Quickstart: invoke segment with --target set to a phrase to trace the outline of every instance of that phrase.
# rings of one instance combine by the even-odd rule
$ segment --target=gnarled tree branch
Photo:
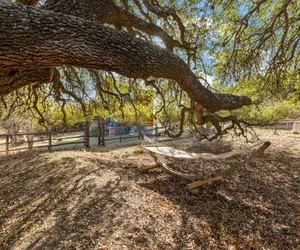
[[[54,81],[55,82],[59,81],[60,75],[58,71],[54,68],[39,68],[37,69],[28,69],[18,70],[10,69],[0,70],[0,96],[4,96],[12,92],[13,91],[25,86],[31,83],[39,84],[49,83]]]
[[[114,0],[91,0],[87,1],[81,0],[48,0],[42,8],[53,11],[59,13],[68,14],[79,17],[99,23],[104,25],[104,23],[113,25],[117,28],[126,27],[128,31],[134,28],[143,32],[151,36],[156,36],[160,38],[164,43],[169,50],[172,51],[174,47],[181,47],[183,46],[180,42],[173,39],[165,30],[153,23],[147,22],[126,10],[121,8],[115,4]]]
[[[178,82],[181,88],[186,91],[192,100],[212,111],[237,109],[252,102],[248,97],[213,93],[202,85],[190,69],[181,58],[158,46],[134,37],[127,33],[75,17],[38,9],[8,2],[0,1],[0,68],[20,70],[29,68],[52,67],[67,65],[113,71],[125,76],[133,78],[146,78],[151,76],[172,79]],[[24,53],[19,52],[26,47]]]

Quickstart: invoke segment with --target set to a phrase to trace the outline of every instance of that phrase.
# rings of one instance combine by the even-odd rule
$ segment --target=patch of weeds
[[[136,146],[135,148],[134,146],[133,153],[136,154],[143,154],[144,153],[142,148],[138,146]]]
[[[293,151],[289,148],[288,147],[285,151],[285,153],[289,154],[293,154]]]
[[[86,225],[84,221],[78,221],[74,223],[74,226],[79,229],[83,229],[87,226]]]

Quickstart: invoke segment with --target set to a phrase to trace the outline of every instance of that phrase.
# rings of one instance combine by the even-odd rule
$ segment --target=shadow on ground
[[[292,154],[277,152],[268,153],[230,178],[202,187],[197,194],[191,194],[185,189],[186,182],[172,177],[157,170],[146,172],[140,170],[141,163],[152,163],[148,155],[135,153],[133,147],[113,152],[92,152],[70,151],[6,157],[0,160],[0,249],[155,249],[296,249],[298,245],[299,211],[299,157]]]

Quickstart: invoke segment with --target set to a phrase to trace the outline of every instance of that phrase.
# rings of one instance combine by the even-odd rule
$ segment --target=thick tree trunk
[[[182,89],[196,102],[201,104],[211,111],[236,109],[251,103],[250,98],[213,93],[203,86],[182,59],[163,48],[134,37],[124,31],[120,31],[72,16],[60,14],[35,8],[0,0],[0,70],[17,70],[52,67],[65,65],[113,71],[125,76],[133,78],[147,78],[151,76],[172,79],[178,82]]]

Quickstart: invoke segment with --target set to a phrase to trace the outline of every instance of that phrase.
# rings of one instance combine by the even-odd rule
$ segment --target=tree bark
[[[104,23],[113,25],[117,28],[125,27],[129,30],[135,28],[151,36],[156,36],[160,38],[165,44],[168,50],[172,51],[174,47],[181,47],[182,45],[165,32],[165,30],[158,26],[152,23],[149,23],[127,11],[117,6],[113,0],[91,0],[87,1],[83,0],[47,0],[43,8],[44,9],[53,11],[59,13],[72,15],[78,17],[96,22],[101,24],[105,24]]]
[[[148,23],[116,5],[113,0],[92,0],[88,1],[80,0],[47,0],[42,8],[48,10],[64,14],[69,14],[96,22],[102,24],[106,23],[114,25],[118,27],[123,26],[129,30],[135,28],[144,32],[150,35],[156,36],[162,39],[168,49],[172,51],[174,47],[179,47],[182,45],[170,36],[160,27],[152,23]],[[3,86],[0,90],[0,96],[6,95],[17,89],[27,85],[29,83],[43,84],[50,83],[53,79],[51,75],[52,69],[46,69],[14,70],[10,70],[0,71],[0,87]],[[17,0],[16,2],[26,5],[36,6],[40,0]],[[57,69],[55,73],[58,73]]]
[[[202,85],[190,69],[181,58],[158,46],[132,36],[126,32],[120,31],[73,16],[65,15],[1,0],[0,5],[0,70],[20,70],[61,66],[63,65],[112,71],[131,78],[147,78],[151,76],[176,80],[184,91],[185,90],[192,100],[202,105],[211,111],[236,109],[251,103],[250,99],[246,97],[213,93]]]
[[[58,71],[54,68],[39,68],[37,69],[14,70],[0,70],[0,96],[4,96],[14,91],[31,83],[42,84],[49,83],[55,81],[59,81],[60,77],[60,75]]]

